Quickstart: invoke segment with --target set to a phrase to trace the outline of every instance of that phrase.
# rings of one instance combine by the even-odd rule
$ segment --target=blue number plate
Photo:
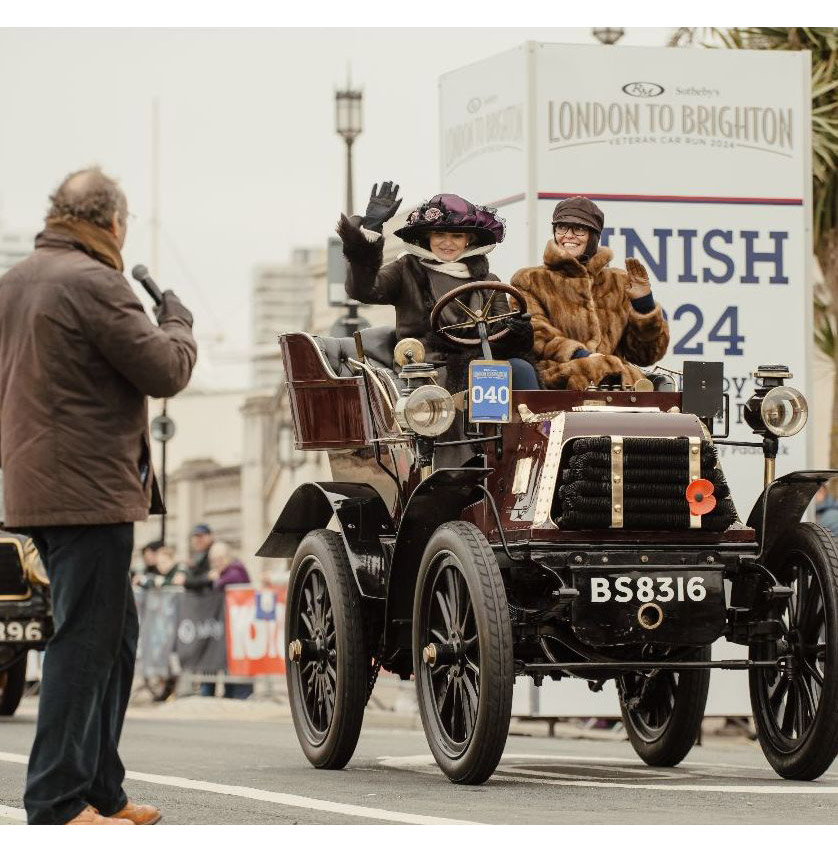
[[[511,421],[511,364],[507,361],[483,360],[474,360],[469,365],[469,421],[473,423],[506,423]]]

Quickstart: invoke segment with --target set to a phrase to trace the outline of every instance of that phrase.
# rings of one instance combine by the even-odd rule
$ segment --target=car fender
[[[312,530],[326,528],[333,516],[336,517],[350,564],[362,597],[383,599],[386,592],[388,563],[381,537],[395,537],[395,531],[390,513],[378,491],[369,484],[346,482],[310,482],[299,486],[290,497],[268,536],[255,555],[263,557],[293,558],[302,539]]]
[[[755,530],[759,547],[758,560],[764,564],[770,559],[772,549],[789,531],[801,521],[806,509],[819,488],[838,474],[838,469],[796,471],[780,477],[771,482],[757,500],[746,523]]]
[[[413,492],[405,508],[398,530],[387,589],[385,644],[385,657],[392,658],[399,656],[397,666],[401,672],[409,672],[408,668],[412,669],[411,652],[413,604],[417,576],[426,545],[436,529],[443,523],[460,519],[463,509],[482,496],[474,490],[491,473],[491,468],[461,468],[437,470],[420,484]]]

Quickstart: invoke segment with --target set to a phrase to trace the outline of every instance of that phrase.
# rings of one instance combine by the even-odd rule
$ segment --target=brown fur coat
[[[665,354],[669,339],[669,328],[658,303],[650,313],[638,313],[632,306],[628,291],[631,283],[625,270],[607,267],[613,255],[610,249],[603,247],[584,265],[572,257],[550,238],[545,249],[543,266],[520,269],[510,280],[526,297],[534,328],[533,355],[541,378],[547,388],[584,389],[590,381],[597,383],[608,375],[619,374],[624,384],[633,384],[642,374],[633,364],[650,367]],[[607,356],[571,358],[579,348]]]

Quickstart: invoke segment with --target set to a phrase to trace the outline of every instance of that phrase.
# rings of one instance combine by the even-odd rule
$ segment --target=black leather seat
[[[396,330],[386,325],[362,329],[360,333],[367,363],[376,373],[385,377],[392,398],[395,399],[404,385],[393,369],[393,353],[396,343]],[[335,375],[339,377],[348,377],[357,374],[347,362],[349,358],[358,359],[354,337],[336,337],[315,336],[314,339],[325,357]]]

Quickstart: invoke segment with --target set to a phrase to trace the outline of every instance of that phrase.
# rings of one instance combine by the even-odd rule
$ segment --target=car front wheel
[[[500,760],[508,734],[514,679],[512,639],[505,589],[495,556],[482,533],[472,523],[448,522],[439,527],[426,546],[418,574],[413,613],[413,653],[418,702],[426,737],[436,762],[453,783],[480,784],[490,777]]]

